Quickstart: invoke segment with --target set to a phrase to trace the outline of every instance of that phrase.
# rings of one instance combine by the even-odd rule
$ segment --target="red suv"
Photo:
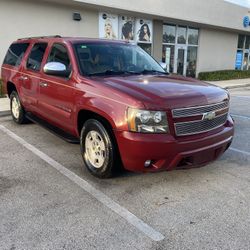
[[[228,92],[218,87],[193,79],[167,74],[154,59],[139,47],[128,42],[79,38],[64,38],[55,36],[51,37],[28,38],[20,39],[11,45],[4,60],[2,67],[2,77],[6,91],[10,99],[11,112],[15,122],[21,124],[29,120],[36,122],[42,125],[71,142],[80,142],[81,152],[85,165],[92,174],[98,177],[110,177],[119,166],[123,165],[126,169],[137,172],[168,170],[203,165],[217,158],[229,147],[232,141],[234,132],[233,121],[229,114],[229,96]]]

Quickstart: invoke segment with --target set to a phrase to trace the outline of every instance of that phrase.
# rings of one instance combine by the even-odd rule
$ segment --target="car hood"
[[[143,103],[146,108],[153,109],[168,109],[210,104],[212,103],[221,102],[229,98],[227,91],[224,90],[216,86],[191,78],[169,75],[134,75],[130,76],[122,76],[102,77],[101,83],[124,93]]]

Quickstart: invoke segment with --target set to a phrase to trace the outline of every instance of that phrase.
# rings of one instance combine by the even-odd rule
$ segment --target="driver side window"
[[[67,49],[66,48],[64,45],[56,43],[57,44],[54,44],[52,48],[48,58],[47,63],[52,62],[57,62],[61,63],[65,65],[67,70],[71,70],[71,65],[70,60]]]

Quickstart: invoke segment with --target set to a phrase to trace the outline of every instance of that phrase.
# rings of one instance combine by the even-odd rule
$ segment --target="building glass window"
[[[189,28],[188,31],[188,44],[191,45],[198,45],[198,29]]]
[[[177,29],[177,40],[178,44],[186,44],[186,38],[187,28],[185,27],[178,26]]]
[[[238,42],[238,48],[239,48],[243,49],[245,40],[245,36],[243,35],[239,35]]]
[[[250,36],[246,36],[245,45],[245,49],[249,49],[250,43]]]
[[[176,26],[172,25],[164,25],[163,28],[163,43],[173,43],[173,44],[175,43],[176,31]]]
[[[243,70],[248,70],[249,58],[249,54],[250,53],[246,52],[244,54],[243,66]]]
[[[174,67],[174,60],[175,46],[173,45],[163,45],[163,51],[162,62],[166,63],[167,67],[167,71],[171,73],[173,73]]]
[[[250,68],[250,36],[242,35],[240,34],[238,37],[238,47],[236,57],[235,65],[235,69],[240,70],[249,70]]]
[[[168,72],[173,73],[194,77],[196,76],[197,60],[198,49],[199,33],[199,29],[194,28],[185,26],[181,26],[170,24],[163,24],[163,37],[162,58],[162,62],[166,63],[166,67]]]
[[[197,55],[197,47],[192,46],[188,46],[187,55],[187,64],[186,75],[191,77],[195,77],[196,71]]]

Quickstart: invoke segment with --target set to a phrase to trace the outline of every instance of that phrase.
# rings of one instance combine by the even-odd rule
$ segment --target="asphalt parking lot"
[[[82,161],[79,151],[79,145],[69,144],[35,124],[31,124],[19,126],[13,123],[10,116],[0,117],[0,249],[12,250],[17,249],[196,249],[250,249],[250,128],[250,88],[231,89],[231,111],[236,122],[236,131],[234,141],[231,148],[217,161],[202,168],[150,174],[135,174],[126,172],[114,179],[100,180],[93,177],[82,167]]]

